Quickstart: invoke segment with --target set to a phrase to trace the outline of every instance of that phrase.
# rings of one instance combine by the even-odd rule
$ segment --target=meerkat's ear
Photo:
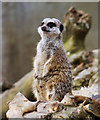
[[[59,27],[61,32],[62,32],[64,28],[62,24],[61,23],[60,27]]]

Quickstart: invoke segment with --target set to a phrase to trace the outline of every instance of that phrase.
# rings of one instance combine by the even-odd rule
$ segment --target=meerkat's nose
[[[45,26],[41,28],[43,31],[46,31],[46,27]]]

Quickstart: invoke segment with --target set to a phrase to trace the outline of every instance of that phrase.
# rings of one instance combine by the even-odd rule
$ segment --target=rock
[[[61,104],[60,106],[59,102],[55,101],[49,102],[40,101],[32,102],[27,99],[23,94],[19,93],[17,93],[17,94],[13,100],[9,103],[9,109],[6,114],[7,118],[43,118],[47,115],[51,113],[53,113],[61,109]]]
[[[76,95],[80,95],[88,97],[90,97],[96,100],[96,99],[100,98],[100,91],[99,90],[100,84],[96,83],[98,84],[94,84],[90,87],[83,87],[79,90],[73,90],[73,94]]]
[[[84,118],[87,114],[89,118],[92,115],[86,112],[87,111],[94,114],[94,116],[100,117],[99,106],[100,108],[100,103],[89,97],[81,96],[82,95],[76,96],[68,95],[68,94],[63,98],[65,99],[60,102],[54,101],[43,101],[31,102],[26,98],[25,98],[23,94],[19,93],[15,96],[15,97],[9,104],[9,109],[7,113],[6,112],[7,118],[42,118],[46,119],[61,118]]]
[[[64,97],[62,101],[60,102],[65,105],[72,106],[74,105],[75,107],[75,103],[74,100],[71,98],[74,98],[74,96],[69,94],[68,92]]]
[[[37,107],[37,112],[42,113],[48,114],[49,113],[53,113],[59,110],[60,110],[61,106],[60,106],[59,102],[55,101],[51,101],[49,102],[44,102],[40,103]]]
[[[83,105],[84,110],[85,110],[93,114],[98,117],[100,117],[100,105],[99,107],[93,104],[88,104],[84,106]]]
[[[39,118],[43,118],[47,116],[47,114],[45,113],[34,112],[36,111],[30,113],[26,113],[24,116],[24,120],[26,118],[36,118],[34,119]]]
[[[36,109],[37,102],[30,102],[23,94],[19,93],[17,93],[17,94],[13,100],[9,103],[9,109],[7,113],[6,114],[7,118],[23,118],[23,114],[26,112],[28,112]]]
[[[73,82],[73,89],[76,90],[81,89],[81,87],[87,87],[92,85],[98,78],[98,69],[100,69],[99,65],[98,62],[99,64],[98,54],[100,54],[100,50],[96,49],[98,50],[88,51],[81,52],[80,54],[75,54],[71,56],[71,60],[72,58],[74,59],[72,60],[71,61],[72,66]]]
[[[31,87],[33,79],[32,80],[33,71],[30,72],[24,76],[22,77],[24,78],[22,78],[12,86],[15,86],[11,88],[12,89],[7,90],[0,95],[0,103],[2,103],[2,107],[3,106],[1,110],[0,108],[0,119],[3,115],[4,118],[5,116],[6,111],[7,113],[8,107],[7,103],[13,99],[14,99],[15,95],[19,92],[20,92],[28,98],[28,99],[32,97],[33,99],[34,97],[32,93]]]

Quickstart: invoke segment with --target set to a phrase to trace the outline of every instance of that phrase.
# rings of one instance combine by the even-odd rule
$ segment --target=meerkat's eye
[[[41,26],[45,23],[43,22],[39,25]]]
[[[52,22],[50,22],[46,25],[51,28],[53,27],[56,27],[56,24]]]

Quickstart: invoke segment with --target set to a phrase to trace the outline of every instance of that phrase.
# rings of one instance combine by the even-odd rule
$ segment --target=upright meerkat
[[[37,100],[41,100],[52,101],[54,100],[61,101],[64,97],[66,93],[71,93],[72,85],[72,79],[71,68],[63,46],[62,37],[63,26],[61,22],[57,19],[53,18],[45,18],[42,22],[40,26],[38,28],[38,33],[40,34],[41,38],[41,39],[37,46],[37,53],[34,59],[34,77],[33,88],[33,92]]]

